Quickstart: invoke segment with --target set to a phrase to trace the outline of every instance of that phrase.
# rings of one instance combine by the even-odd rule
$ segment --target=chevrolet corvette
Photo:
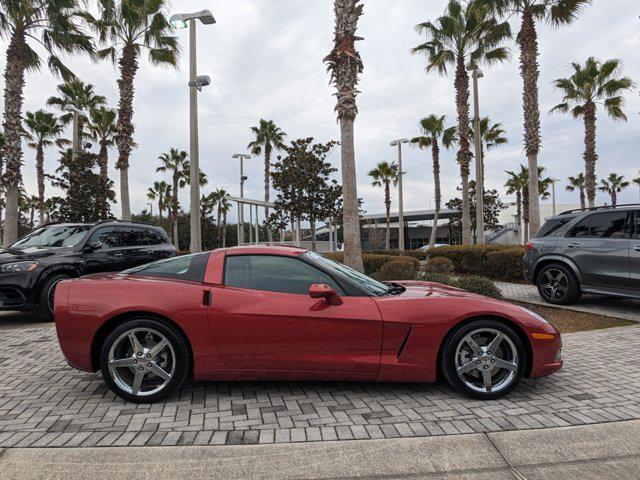
[[[116,395],[137,403],[152,403],[169,395],[190,376],[195,380],[327,380],[381,382],[434,382],[440,376],[462,394],[478,399],[498,399],[513,390],[523,377],[542,377],[562,368],[560,333],[542,317],[524,308],[438,284],[416,281],[382,283],[320,255],[302,248],[253,246],[230,248],[158,261],[119,273],[98,274],[59,282],[54,296],[54,314],[60,346],[69,364],[80,371],[101,372],[104,380]]]

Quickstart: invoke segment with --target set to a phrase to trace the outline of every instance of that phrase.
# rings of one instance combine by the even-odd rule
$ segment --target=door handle
[[[123,253],[121,252],[118,252],[114,253],[114,256],[118,258],[119,258],[123,257]]]
[[[577,243],[570,243],[572,244],[568,244],[568,248],[575,249],[581,248],[580,247],[581,245]]]

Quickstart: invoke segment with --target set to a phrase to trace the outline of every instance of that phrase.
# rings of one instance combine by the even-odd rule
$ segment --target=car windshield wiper
[[[391,282],[387,283],[384,283],[389,286],[388,291],[387,289],[387,294],[395,295],[404,293],[407,289],[405,287],[399,284]]]

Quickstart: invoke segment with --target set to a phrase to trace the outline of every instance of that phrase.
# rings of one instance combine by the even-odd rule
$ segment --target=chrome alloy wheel
[[[509,337],[501,331],[490,328],[479,328],[466,335],[458,344],[455,356],[457,374],[467,387],[477,392],[486,393],[496,393],[508,388],[517,377],[519,362],[517,348]]]
[[[162,391],[171,380],[175,372],[176,360],[174,349],[166,337],[157,331],[149,328],[136,328],[128,331],[119,336],[110,348],[107,359],[110,376],[120,389],[132,395],[141,397],[149,396]]]
[[[47,293],[47,305],[51,313],[55,312],[54,311],[54,306],[55,292],[57,285],[65,278],[61,278],[50,285],[49,289]]]
[[[569,290],[569,280],[563,272],[554,268],[545,271],[540,281],[540,288],[544,296],[552,300],[557,300],[565,296]]]

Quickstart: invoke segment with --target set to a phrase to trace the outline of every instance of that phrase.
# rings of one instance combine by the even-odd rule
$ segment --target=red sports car
[[[434,382],[440,373],[458,391],[473,398],[492,399],[505,395],[515,387],[522,377],[543,377],[562,368],[560,333],[539,315],[523,308],[437,284],[414,281],[383,284],[345,266],[305,249],[282,247],[237,247],[159,261],[121,273],[96,275],[60,282],[55,294],[55,319],[60,345],[71,366],[90,373],[100,370],[110,388],[124,399],[136,402],[154,402],[170,394],[192,373],[195,380],[330,380],[396,382]]]

